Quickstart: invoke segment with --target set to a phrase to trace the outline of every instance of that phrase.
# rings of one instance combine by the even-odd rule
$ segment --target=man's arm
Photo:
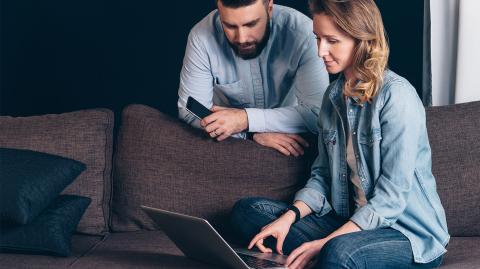
[[[250,132],[270,132],[293,133],[299,133],[308,131],[316,133],[316,122],[322,101],[324,93],[329,83],[329,77],[322,59],[318,57],[315,39],[308,36],[305,40],[302,48],[304,48],[294,80],[292,89],[298,100],[298,105],[271,109],[267,109],[247,108],[246,110],[248,115]]]
[[[212,108],[213,104],[213,76],[211,72],[211,68],[207,51],[195,33],[191,32],[188,38],[183,64],[180,76],[180,83],[178,92],[179,98],[177,103],[179,115],[179,118],[196,128],[202,128],[198,119],[186,109],[186,105],[188,97],[191,96],[208,108]],[[246,139],[246,135],[244,132],[232,135],[233,137]]]
[[[206,49],[195,34],[196,33],[190,32],[188,39],[180,77],[180,81],[178,93],[179,97],[177,105],[180,119],[195,127],[200,128],[200,122],[193,114],[186,110],[186,105],[188,97],[191,96],[208,108],[212,107],[213,89],[213,78],[211,73],[211,69]]]

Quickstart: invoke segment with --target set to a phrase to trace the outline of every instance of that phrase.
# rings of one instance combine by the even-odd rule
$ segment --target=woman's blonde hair
[[[344,94],[348,96],[360,98],[361,103],[372,100],[376,95],[383,82],[383,73],[387,67],[389,51],[389,47],[380,12],[378,8],[373,0],[310,0],[309,2],[311,11],[314,15],[323,13],[331,17],[336,25],[342,30],[354,38],[356,42],[353,57],[352,68],[354,77],[359,81],[346,81],[344,89]]]

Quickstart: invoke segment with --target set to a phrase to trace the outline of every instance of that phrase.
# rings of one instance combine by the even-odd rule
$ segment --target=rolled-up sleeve
[[[390,85],[385,95],[384,105],[380,112],[380,120],[382,137],[380,148],[382,170],[374,188],[373,194],[366,205],[356,211],[351,220],[364,230],[369,230],[388,227],[394,224],[406,208],[413,181],[415,177],[415,165],[419,138],[421,133],[425,128],[425,111],[413,87],[407,83],[396,82]]]

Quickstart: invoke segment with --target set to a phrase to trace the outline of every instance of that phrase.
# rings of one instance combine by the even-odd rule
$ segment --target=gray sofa
[[[207,218],[229,240],[234,240],[228,222],[229,211],[236,200],[248,196],[262,196],[289,201],[293,195],[308,179],[310,165],[315,155],[313,148],[302,158],[285,157],[273,150],[259,146],[253,142],[232,139],[219,143],[211,140],[202,133],[152,108],[141,105],[131,105],[123,111],[117,138],[113,144],[113,112],[103,109],[87,110],[55,115],[15,118],[4,116],[0,117],[0,147],[24,148],[47,152],[79,160],[87,164],[87,170],[63,192],[92,197],[92,203],[83,217],[73,238],[73,254],[66,258],[37,255],[0,254],[0,268],[215,268],[186,258],[175,246],[139,209],[141,204]],[[480,117],[480,101],[450,106],[427,108],[427,121],[433,156],[433,172],[437,179],[438,190],[447,213],[449,229],[452,236],[443,268],[480,269]]]

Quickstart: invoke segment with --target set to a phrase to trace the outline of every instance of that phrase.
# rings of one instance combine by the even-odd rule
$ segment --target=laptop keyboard
[[[245,255],[246,254],[237,253],[240,257],[249,267],[254,268],[260,268],[279,267],[284,267],[283,265],[273,261],[257,258],[253,256]]]

